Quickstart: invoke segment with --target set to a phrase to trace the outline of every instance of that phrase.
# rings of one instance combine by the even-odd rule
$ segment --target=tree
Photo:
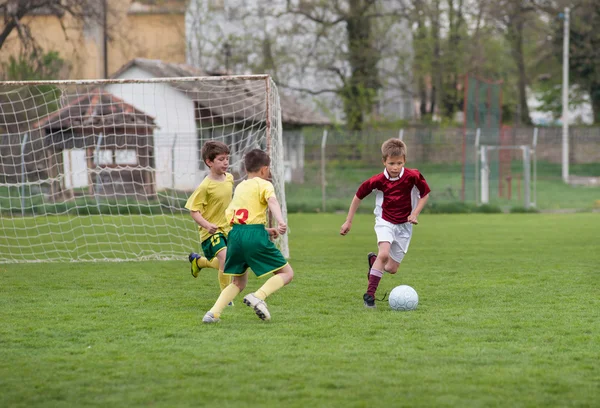
[[[245,2],[233,1],[220,8],[205,0],[192,0],[187,25],[197,28],[192,35],[190,48],[195,49],[190,58],[194,63],[205,70],[222,71],[227,66],[231,72],[240,73],[266,72],[272,74],[280,86],[304,97],[313,97],[321,107],[335,114],[342,111],[347,125],[354,130],[362,128],[365,122],[380,115],[378,109],[385,100],[411,92],[409,59],[412,52],[409,29],[402,13],[403,5],[385,0],[285,0]],[[230,57],[225,58],[223,43],[229,43]]]
[[[60,18],[68,14],[77,20],[92,19],[99,21],[103,21],[106,1],[80,0],[0,0],[0,13],[3,17],[3,24],[0,28],[0,51],[7,39],[12,32],[16,30],[18,34],[18,37],[25,50],[30,51],[38,48],[36,40],[32,36],[25,17],[33,14],[42,12],[56,16]]]
[[[492,3],[491,12],[492,17],[500,31],[504,35],[509,46],[510,54],[515,64],[517,77],[517,111],[515,117],[518,124],[532,125],[527,99],[527,88],[529,84],[529,79],[527,69],[525,48],[526,36],[525,30],[528,25],[532,24],[535,14],[538,9],[538,5],[536,0],[499,0]]]
[[[332,93],[341,97],[347,126],[353,130],[361,130],[366,118],[373,110],[383,82],[390,86],[389,78],[382,78],[382,66],[395,67],[393,73],[385,72],[388,77],[400,76],[397,70],[406,65],[399,61],[393,64],[390,60],[393,54],[398,53],[398,49],[390,49],[392,33],[397,33],[395,27],[404,15],[405,7],[400,3],[394,5],[387,2],[374,0],[320,1],[297,1],[287,0],[286,9],[282,15],[291,15],[298,24],[292,27],[294,31],[300,26],[308,26],[310,31],[303,31],[312,44],[311,60],[307,69],[313,68],[313,74],[327,80],[329,87],[314,88],[305,84],[297,86],[288,83],[289,87],[313,94]],[[289,30],[288,38],[297,37],[299,33]],[[404,84],[398,84],[406,90],[411,87]],[[405,57],[411,52],[404,49]],[[301,59],[295,62],[302,64]]]

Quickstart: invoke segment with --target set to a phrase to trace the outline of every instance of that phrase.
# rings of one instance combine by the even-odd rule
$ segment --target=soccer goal
[[[277,85],[266,75],[228,76],[64,81],[0,82],[0,263],[35,262],[157,260],[186,260],[189,252],[201,252],[197,228],[184,206],[188,196],[208,173],[199,153],[205,141],[213,139],[223,141],[231,148],[230,169],[238,183],[245,177],[243,155],[254,147],[266,150],[272,158],[272,181],[286,218],[281,111]],[[276,241],[284,255],[290,256],[286,234]]]
[[[476,130],[475,142],[476,162],[475,172],[477,204],[488,204],[492,201],[502,203],[520,202],[524,208],[536,207],[537,195],[537,166],[536,151],[538,131],[536,127],[533,131],[533,136],[530,144],[522,144],[514,145],[507,143],[496,144],[498,145],[481,143],[481,129]],[[503,136],[511,130],[505,127],[502,131],[501,142],[509,139]]]

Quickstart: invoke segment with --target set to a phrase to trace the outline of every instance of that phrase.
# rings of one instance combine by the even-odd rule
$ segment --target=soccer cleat
[[[271,317],[269,312],[265,301],[260,299],[252,293],[245,296],[243,300],[244,304],[253,308],[257,316],[261,319],[266,321],[270,320]]]
[[[368,262],[369,268],[367,273],[367,277],[369,280],[370,271],[377,257],[378,256],[374,253],[373,252],[369,252],[368,257]]]
[[[199,273],[202,268],[198,267],[197,263],[196,261],[202,256],[196,253],[190,253],[188,258],[190,263],[191,263],[191,273],[194,278],[198,278],[197,277]]]
[[[370,308],[376,308],[375,301],[375,297],[370,295],[367,293],[365,293],[363,297],[365,307]]]
[[[217,323],[221,320],[220,319],[215,317],[213,313],[209,311],[204,316],[202,320],[202,322],[206,324]]]

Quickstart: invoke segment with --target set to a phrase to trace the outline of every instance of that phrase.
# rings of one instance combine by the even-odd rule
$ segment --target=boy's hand
[[[276,228],[265,228],[268,233],[270,237],[270,238],[275,239],[279,237],[279,234]]]
[[[218,226],[212,223],[208,223],[205,227],[205,228],[210,234],[214,234],[217,232],[218,228]]]
[[[287,224],[284,222],[279,222],[278,225],[277,230],[279,234],[285,234],[287,230]]]
[[[345,235],[350,231],[351,227],[351,222],[347,221],[342,225],[340,232],[341,235]]]
[[[409,223],[417,225],[418,223],[417,216],[412,214],[408,216],[408,221]]]

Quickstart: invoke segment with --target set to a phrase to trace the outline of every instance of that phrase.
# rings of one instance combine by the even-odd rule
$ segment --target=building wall
[[[138,109],[155,118],[157,127],[154,132],[155,167],[156,190],[171,188],[190,191],[195,189],[205,175],[205,171],[199,169],[199,154],[197,142],[197,133],[194,115],[194,102],[183,93],[174,89],[171,85],[164,83],[145,83],[141,84],[115,84],[107,86],[107,91],[124,100]],[[130,79],[141,79],[154,78],[151,74],[135,66],[121,74],[119,78]]]
[[[108,0],[110,10],[108,14],[107,22],[109,38],[108,47],[108,67],[109,76],[133,58],[139,57],[163,60],[169,62],[185,62],[186,54],[185,27],[185,13],[180,11],[143,12],[129,13],[132,0]],[[30,16],[25,19],[31,30],[33,36],[43,49],[58,51],[69,67],[67,77],[71,79],[104,78],[103,41],[104,34],[102,25],[95,22],[84,24],[65,14],[61,19],[48,15],[38,15]],[[0,57],[0,63],[8,60],[10,55],[18,55],[22,47],[14,30],[3,47]]]

